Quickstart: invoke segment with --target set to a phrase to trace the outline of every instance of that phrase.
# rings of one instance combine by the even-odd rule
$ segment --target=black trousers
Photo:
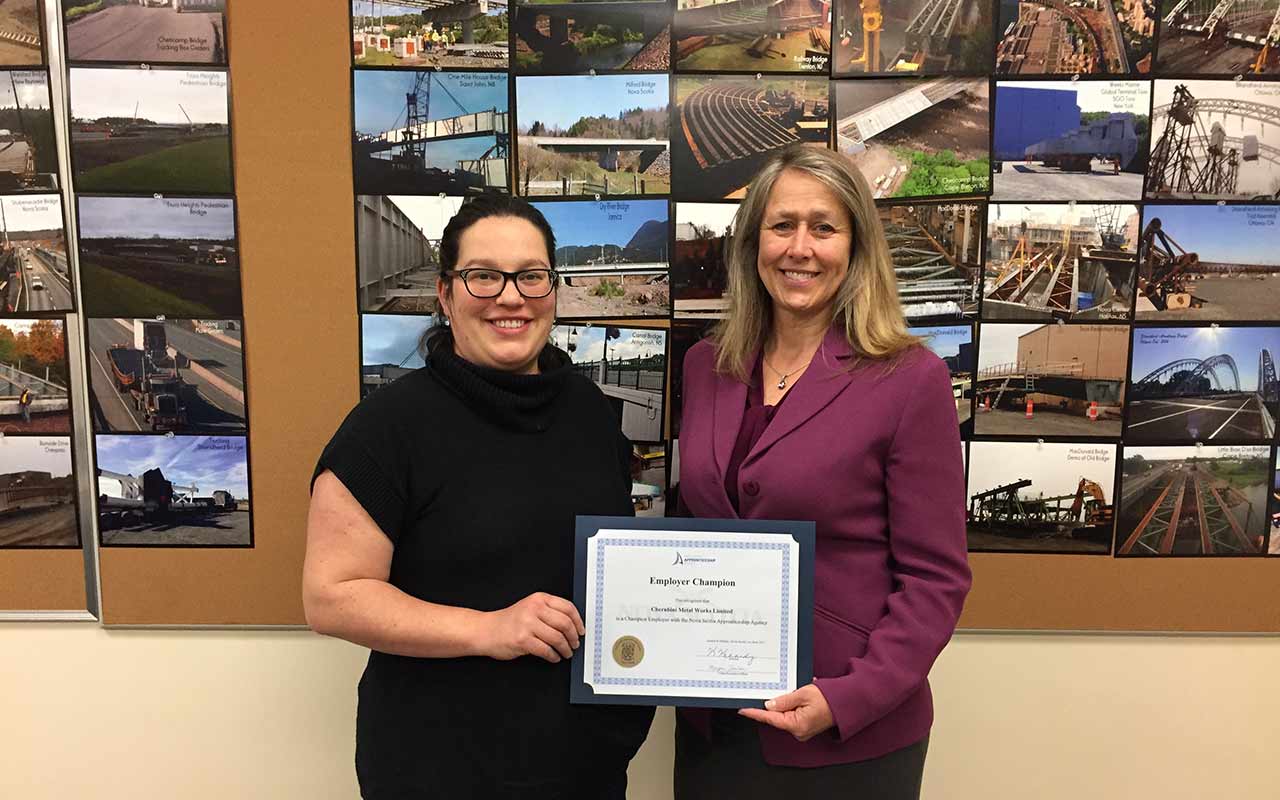
[[[763,758],[755,723],[732,712],[714,712],[713,717],[713,742],[709,742],[694,727],[677,714],[674,800],[702,800],[715,797],[758,798],[774,800],[919,800],[928,737],[912,745],[870,760],[817,768],[770,766]]]

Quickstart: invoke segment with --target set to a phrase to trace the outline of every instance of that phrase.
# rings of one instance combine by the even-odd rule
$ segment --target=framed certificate
[[[571,702],[743,708],[763,706],[763,702],[812,682],[814,522],[579,516],[576,529],[574,601],[582,615],[587,632],[572,661]]]

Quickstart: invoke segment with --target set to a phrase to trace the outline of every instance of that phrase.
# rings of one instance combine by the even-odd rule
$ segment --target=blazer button
[[[759,494],[760,487],[756,481],[747,481],[743,486],[745,493],[753,497]]]

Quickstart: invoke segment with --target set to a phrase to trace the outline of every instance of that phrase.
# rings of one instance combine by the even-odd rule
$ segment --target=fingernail
[[[765,703],[765,708],[769,710],[773,709],[775,704],[773,700],[767,700]]]

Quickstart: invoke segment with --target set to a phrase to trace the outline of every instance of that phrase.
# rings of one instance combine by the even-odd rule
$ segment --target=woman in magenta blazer
[[[906,329],[887,243],[867,184],[845,159],[829,150],[797,145],[781,151],[757,174],[737,215],[727,256],[729,311],[710,338],[692,347],[684,362],[679,505],[693,517],[815,520],[817,529],[814,625],[814,683],[767,702],[765,710],[682,712],[677,725],[676,798],[737,797],[917,799],[933,711],[926,674],[953,632],[971,581],[966,555],[963,463],[949,370]]]

